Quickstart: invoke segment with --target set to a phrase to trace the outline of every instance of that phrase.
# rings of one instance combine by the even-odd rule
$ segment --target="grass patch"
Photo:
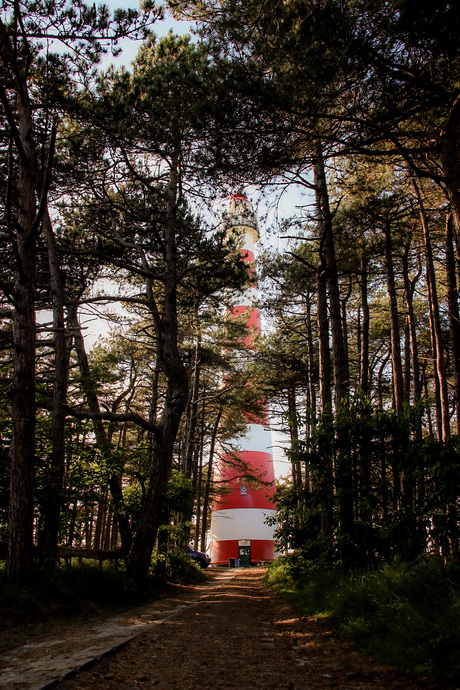
[[[19,585],[7,581],[4,572],[4,567],[0,567],[0,652],[19,644],[32,637],[40,636],[83,620],[96,616],[121,610],[159,598],[169,591],[171,582],[193,583],[201,581],[207,576],[183,554],[175,554],[158,567],[158,559],[152,558],[151,575],[141,588],[123,571],[108,564],[101,567],[92,563],[66,565],[37,572],[33,582],[27,585]]]
[[[411,564],[401,563],[386,565],[374,570],[346,573],[339,570],[321,572],[310,570],[299,573],[297,564],[290,558],[277,561],[267,574],[268,583],[300,610],[309,615],[327,616],[333,625],[361,649],[388,665],[423,675],[436,682],[457,687],[460,682],[460,567],[453,563],[446,566],[439,558],[427,558]]]

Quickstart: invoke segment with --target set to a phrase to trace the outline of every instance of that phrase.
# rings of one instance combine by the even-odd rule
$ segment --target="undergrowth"
[[[42,634],[60,624],[66,624],[101,614],[116,611],[153,600],[165,592],[170,584],[179,582],[190,583],[201,581],[206,575],[182,553],[174,553],[163,561],[160,568],[158,556],[153,557],[149,578],[140,586],[127,576],[123,569],[107,564],[102,567],[86,562],[41,569],[36,572],[33,582],[22,585],[9,582],[4,574],[4,564],[0,562],[0,651],[19,643],[32,634]]]
[[[370,570],[345,572],[338,569],[320,572],[306,566],[301,570],[296,559],[287,557],[277,560],[269,571],[267,577],[269,583],[305,614],[327,616],[332,624],[361,649],[388,665],[422,675],[447,687],[457,687],[460,683],[460,566],[454,563],[446,565],[438,558],[427,558],[411,563],[395,563]]]

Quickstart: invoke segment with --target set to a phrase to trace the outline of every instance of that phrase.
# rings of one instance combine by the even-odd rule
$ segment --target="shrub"
[[[155,582],[188,583],[197,583],[205,580],[206,576],[198,565],[191,559],[186,554],[184,550],[177,548],[171,548],[165,553],[154,552],[152,558],[150,571],[150,575]]]
[[[387,664],[425,675],[435,682],[450,684],[460,682],[460,566],[452,562],[446,565],[441,559],[434,557],[420,559],[413,563],[396,562],[373,569],[348,572],[339,569],[324,571],[307,570],[299,576],[299,567],[292,568],[290,557],[277,561],[268,573],[268,582],[309,615],[326,615],[339,630],[361,648]]]

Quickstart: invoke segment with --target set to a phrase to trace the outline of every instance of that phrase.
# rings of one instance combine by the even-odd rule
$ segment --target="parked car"
[[[186,555],[195,561],[202,569],[207,568],[211,561],[211,558],[205,553],[188,547]]]

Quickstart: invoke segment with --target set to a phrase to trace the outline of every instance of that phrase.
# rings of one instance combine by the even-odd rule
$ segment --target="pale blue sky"
[[[140,45],[140,41],[135,41],[129,40],[120,41],[120,45],[123,49],[121,56],[115,59],[109,55],[104,59],[101,66],[104,68],[113,62],[117,66],[125,64],[127,68],[136,55]],[[167,13],[166,19],[155,24],[154,29],[155,34],[160,37],[166,35],[171,28],[175,33],[180,35],[189,33],[189,23],[175,20]],[[112,11],[118,8],[126,9],[130,8],[139,9],[139,4],[138,0],[103,0],[110,7]]]

